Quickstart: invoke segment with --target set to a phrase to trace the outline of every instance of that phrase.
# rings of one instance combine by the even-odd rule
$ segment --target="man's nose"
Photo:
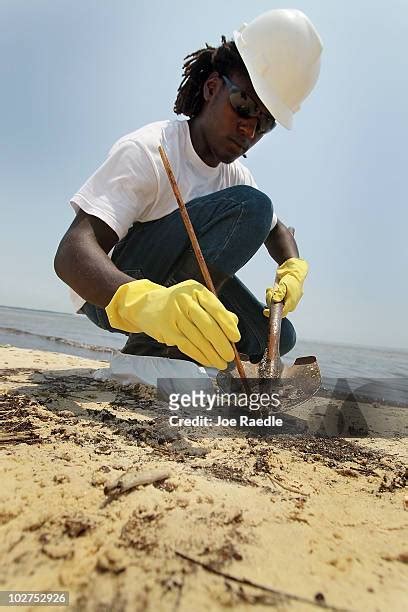
[[[256,132],[256,131],[258,120],[256,117],[249,117],[249,118],[241,120],[239,126],[241,133],[245,135],[248,139],[254,139]]]

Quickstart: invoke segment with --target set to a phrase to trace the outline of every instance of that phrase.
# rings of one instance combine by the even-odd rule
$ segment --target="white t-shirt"
[[[121,138],[113,145],[106,160],[69,201],[76,212],[80,209],[99,218],[115,231],[120,239],[124,237],[134,222],[145,222],[158,219],[176,210],[178,206],[161,159],[158,149],[159,145],[163,147],[168,157],[184,202],[218,191],[231,186],[244,184],[257,187],[251,173],[242,163],[237,160],[229,164],[221,163],[216,167],[210,167],[198,156],[191,142],[189,126],[187,120],[169,120],[149,124]],[[71,291],[71,295],[75,308],[79,309],[84,303],[83,299]],[[275,226],[277,219],[274,213],[271,229]]]

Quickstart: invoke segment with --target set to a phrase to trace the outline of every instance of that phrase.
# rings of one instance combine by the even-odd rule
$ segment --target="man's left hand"
[[[266,289],[266,302],[268,307],[272,301],[277,302],[284,302],[282,317],[286,317],[288,313],[294,311],[303,294],[303,284],[308,271],[308,265],[305,260],[297,258],[289,258],[282,264],[277,269],[275,285]],[[269,316],[269,307],[263,310],[265,316]]]

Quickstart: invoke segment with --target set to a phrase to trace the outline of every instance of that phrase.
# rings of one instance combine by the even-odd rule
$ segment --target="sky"
[[[271,8],[299,8],[309,16],[323,39],[322,68],[318,84],[295,117],[293,131],[278,127],[249,152],[246,162],[261,189],[269,195],[282,222],[295,227],[301,255],[309,262],[310,270],[299,307],[291,317],[301,339],[408,349],[407,200],[408,78],[408,4],[406,0],[337,2],[325,0],[283,1],[207,0],[203,3],[180,0],[0,0],[1,147],[0,152],[0,196],[2,215],[0,230],[1,285],[0,305],[72,312],[67,288],[53,272],[53,258],[59,242],[74,217],[68,200],[103,161],[116,139],[150,122],[176,117],[172,112],[184,56],[208,43],[218,46],[222,33],[230,39],[233,30]],[[274,279],[276,266],[263,247],[238,275],[261,300]]]

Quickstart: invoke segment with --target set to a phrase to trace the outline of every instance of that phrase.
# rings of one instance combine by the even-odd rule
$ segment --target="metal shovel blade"
[[[252,364],[248,362],[243,363],[250,388],[252,393],[263,393],[274,394],[274,400],[269,406],[263,406],[261,412],[265,415],[281,412],[287,412],[292,408],[307,401],[316,394],[321,385],[321,373],[315,356],[298,357],[292,365],[282,364],[282,368],[279,378],[259,378],[259,364]],[[225,393],[243,393],[242,384],[238,373],[235,367],[232,371],[222,371],[218,373],[217,378],[218,387]],[[280,405],[276,405],[278,400]]]
[[[269,308],[269,326],[267,350],[259,364],[244,363],[244,367],[248,384],[252,393],[267,393],[275,399],[265,406],[260,405],[259,409],[262,416],[268,416],[273,413],[283,413],[307,401],[317,393],[321,385],[321,373],[315,356],[298,357],[291,366],[282,363],[279,353],[279,345],[283,303],[270,303]],[[225,372],[221,371],[217,376],[217,384],[223,392],[240,394],[244,391],[236,369]],[[295,232],[294,228],[288,227],[289,231],[293,236]],[[279,282],[276,277],[275,282]]]

